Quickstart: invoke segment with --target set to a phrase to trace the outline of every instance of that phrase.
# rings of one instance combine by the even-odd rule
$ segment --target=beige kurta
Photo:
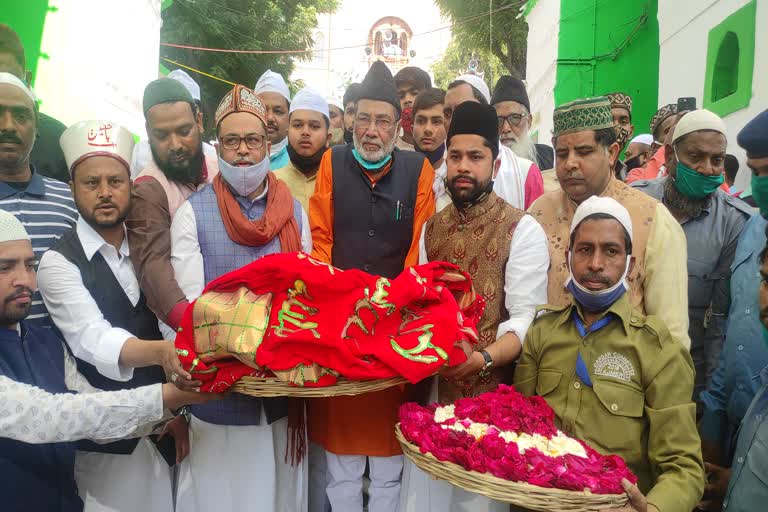
[[[647,315],[656,315],[664,321],[673,337],[681,341],[687,349],[691,347],[688,333],[687,250],[685,235],[680,225],[662,204],[644,193],[634,189],[613,177],[601,196],[614,198],[629,210],[633,225],[633,255],[636,259],[634,268],[628,277],[632,305]],[[570,302],[570,294],[564,287],[569,274],[566,256],[569,244],[570,225],[577,205],[560,189],[543,194],[529,209],[529,213],[539,221],[548,236],[551,262],[548,278],[548,303],[563,306]]]
[[[315,191],[316,178],[317,174],[315,172],[309,177],[301,172],[290,161],[287,165],[274,171],[274,175],[279,179],[286,183],[292,195],[302,206],[306,212],[309,212],[309,199]]]

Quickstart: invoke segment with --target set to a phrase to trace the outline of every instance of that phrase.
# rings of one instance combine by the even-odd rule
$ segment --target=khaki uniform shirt
[[[554,410],[559,429],[583,440],[602,453],[620,455],[639,478],[638,487],[661,512],[691,511],[702,496],[704,483],[703,465],[695,419],[695,405],[691,400],[694,375],[691,357],[680,342],[673,338],[658,317],[641,315],[632,309],[626,293],[602,315],[612,315],[612,320],[606,325],[581,337],[572,316],[574,312],[584,319],[578,306],[544,306],[528,332],[513,380],[518,390],[528,396],[536,394],[544,398]],[[576,360],[580,351],[593,386],[588,385],[576,374]]]
[[[291,192],[292,196],[301,204],[305,212],[309,213],[309,199],[315,191],[316,177],[318,173],[313,173],[309,178],[301,172],[290,162],[286,166],[274,171],[275,176],[279,179],[285,182]]]

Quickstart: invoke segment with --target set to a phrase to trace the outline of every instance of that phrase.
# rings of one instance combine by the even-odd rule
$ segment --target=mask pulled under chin
[[[327,149],[326,147],[322,147],[315,153],[309,156],[302,156],[289,144],[287,147],[288,154],[291,162],[299,171],[306,173],[306,172],[315,170],[318,168],[324,154]]]
[[[432,151],[426,151],[419,148],[415,146],[416,150],[424,155],[428,160],[433,167],[437,162],[444,157],[446,149],[445,143],[444,143],[436,149]]]
[[[278,154],[284,150],[287,147],[288,143],[288,138],[287,135],[284,139],[279,142],[275,144],[272,144],[270,148],[270,156],[274,156]]]
[[[573,296],[577,303],[581,305],[587,312],[599,312],[607,309],[624,295],[628,289],[628,285],[626,280],[631,260],[630,256],[627,257],[627,261],[624,273],[619,281],[608,289],[596,291],[590,290],[579,284],[574,277],[572,271],[572,257],[569,252],[569,276],[566,282],[566,288]]]
[[[269,158],[265,157],[258,163],[247,166],[234,166],[228,163],[220,157],[218,157],[219,171],[223,178],[230,186],[236,194],[243,197],[247,197],[259,189],[266,178],[269,171]]]

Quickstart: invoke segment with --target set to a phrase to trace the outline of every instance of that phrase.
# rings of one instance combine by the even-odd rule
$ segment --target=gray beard
[[[504,145],[506,146],[514,152],[516,156],[532,161],[538,165],[535,143],[532,140],[528,134],[518,140],[505,142]]]
[[[700,199],[687,197],[677,190],[674,184],[672,177],[668,177],[664,185],[664,203],[677,217],[696,218],[700,216],[704,209],[709,204],[712,194]]]
[[[396,137],[394,137],[379,150],[371,152],[364,149],[362,143],[353,132],[353,143],[356,150],[364,160],[374,163],[380,161],[393,152],[396,144]]]

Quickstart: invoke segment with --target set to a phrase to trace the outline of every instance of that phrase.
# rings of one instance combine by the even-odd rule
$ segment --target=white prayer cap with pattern
[[[254,88],[254,93],[259,94],[266,92],[273,92],[281,95],[290,103],[291,101],[289,87],[281,75],[268,69],[268,70],[264,72],[258,80]]]
[[[605,214],[610,216],[617,220],[624,228],[627,232],[631,241],[633,237],[632,223],[630,215],[626,208],[613,198],[607,197],[592,196],[580,204],[576,210],[570,228],[571,235],[582,221],[588,217],[595,214]]]
[[[121,162],[128,168],[134,145],[134,138],[130,131],[123,127],[109,121],[99,120],[79,122],[66,129],[60,137],[60,143],[71,175],[76,166],[85,159],[95,156],[106,156],[114,158]]]
[[[727,137],[726,127],[722,119],[714,113],[705,109],[700,109],[686,113],[678,122],[673,133],[673,142],[688,134],[696,131],[709,130],[721,133]]]
[[[17,219],[15,215],[4,210],[0,210],[0,243],[5,242],[21,240],[30,240],[30,238],[22,223]]]

